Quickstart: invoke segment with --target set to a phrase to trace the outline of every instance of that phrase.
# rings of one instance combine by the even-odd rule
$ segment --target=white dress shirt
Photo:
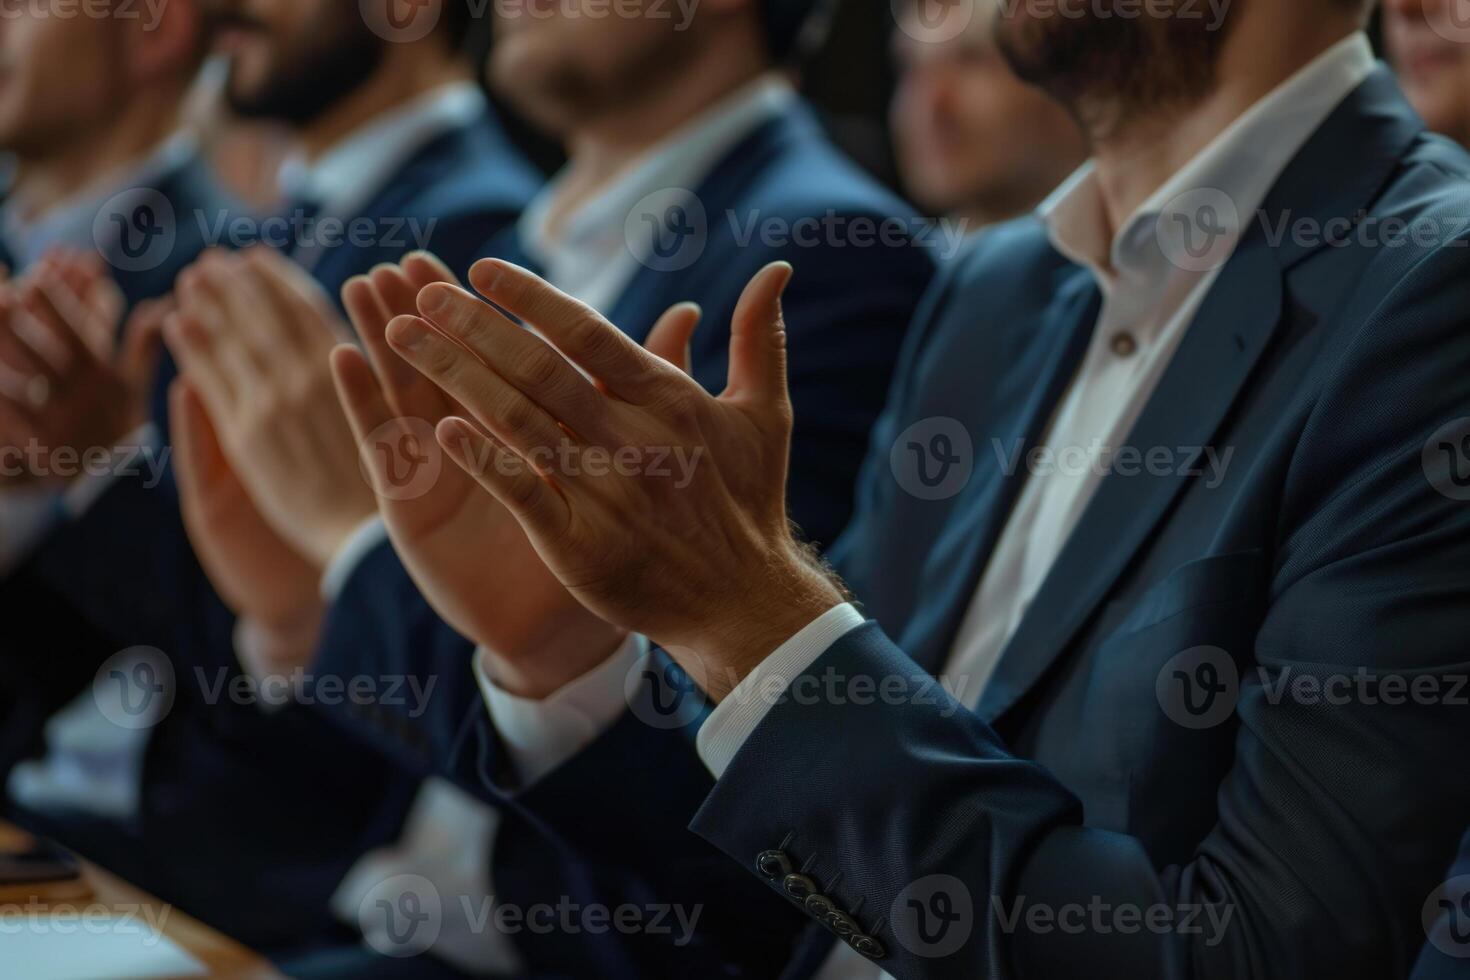
[[[1156,192],[1111,237],[1096,176],[1089,164],[1062,186],[1040,209],[1054,247],[1094,273],[1104,299],[1086,356],[1051,421],[1045,441],[1050,449],[1108,450],[1124,444],[1244,227],[1204,269],[1169,259],[1180,256],[1177,224],[1162,220],[1181,197],[1202,191],[1227,197],[1244,222],[1250,221],[1293,156],[1339,103],[1370,74],[1375,63],[1366,37],[1358,33],[1331,48],[1249,109]],[[1056,467],[1029,478],[998,541],[950,653],[945,674],[977,703],[1005,648],[1101,482],[1103,466]],[[807,669],[840,637],[863,622],[854,608],[839,605],[789,640],[712,713],[697,737],[700,755],[717,779],[770,708],[752,693],[782,689]],[[844,945],[837,947],[817,980],[877,980],[887,975]]]
[[[555,286],[602,310],[613,304],[638,270],[638,261],[625,234],[626,217],[644,197],[668,188],[696,188],[732,147],[788,107],[796,97],[786,82],[774,76],[762,78],[724,100],[641,156],[602,191],[573,210],[554,231],[549,222],[565,183],[555,178],[531,201],[517,228],[523,246]],[[432,952],[463,969],[495,973],[512,972],[519,959],[511,940],[492,930],[471,937],[472,923],[458,913],[461,896],[475,904],[492,891],[487,874],[500,821],[499,812],[441,780],[429,780],[419,798],[410,829],[395,846],[370,853],[348,874],[332,903],[348,922],[375,883],[409,871],[433,881],[444,901],[445,921]],[[625,710],[624,679],[648,648],[642,637],[631,637],[612,659],[543,700],[520,699],[496,687],[482,667],[483,651],[475,651],[474,670],[484,701],[521,786],[529,785],[567,761],[609,728]],[[358,565],[387,535],[379,517],[361,525],[342,546],[324,574],[322,592],[329,602],[338,597]],[[469,862],[441,842],[460,840],[475,858]]]

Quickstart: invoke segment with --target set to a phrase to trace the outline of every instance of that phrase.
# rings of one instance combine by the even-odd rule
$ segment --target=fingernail
[[[428,332],[424,327],[421,322],[413,318],[402,317],[390,324],[387,334],[388,340],[396,346],[412,350],[420,349],[428,337]]]
[[[449,289],[443,286],[432,285],[420,291],[418,298],[418,304],[420,311],[427,315],[431,315],[442,311],[449,305],[450,299]]]

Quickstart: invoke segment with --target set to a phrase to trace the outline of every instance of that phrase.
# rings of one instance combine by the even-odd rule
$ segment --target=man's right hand
[[[486,669],[499,686],[518,697],[542,699],[603,662],[618,649],[626,634],[587,612],[555,578],[534,551],[519,524],[462,469],[441,457],[433,428],[446,416],[464,413],[441,390],[392,351],[384,340],[387,326],[396,316],[417,314],[418,291],[434,282],[456,282],[452,274],[432,256],[416,252],[398,266],[384,265],[345,284],[343,302],[367,352],[341,345],[331,357],[338,391],[379,497],[379,507],[396,550],[425,597],[452,627],[487,650]]]

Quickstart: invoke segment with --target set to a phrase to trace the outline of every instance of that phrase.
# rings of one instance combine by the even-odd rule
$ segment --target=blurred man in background
[[[892,41],[899,82],[891,107],[890,123],[903,186],[925,212],[960,224],[966,233],[1018,216],[1034,208],[1086,159],[1085,136],[1066,110],[1043,92],[1017,79],[996,46],[991,25],[999,5],[997,0],[950,4],[917,0],[902,9]]]
[[[1431,130],[1452,138],[1463,145],[1470,146],[1470,30],[1458,9],[1459,0],[1383,0],[1384,39],[1406,95]]]
[[[725,381],[728,331],[745,282],[759,267],[783,257],[802,267],[789,296],[796,400],[811,409],[794,454],[792,515],[817,540],[835,537],[851,507],[850,488],[911,312],[934,269],[915,215],[836,152],[781,68],[798,57],[825,5],[807,0],[725,0],[682,21],[674,7],[651,8],[647,15],[600,16],[574,7],[506,14],[490,69],[496,88],[528,117],[565,140],[571,162],[528,208],[512,235],[485,248],[541,269],[583,300],[610,308],[629,335],[642,343],[676,302],[693,299],[704,309],[704,327],[665,350],[713,390]],[[710,900],[693,880],[661,881],[660,861],[614,816],[592,839],[569,827],[548,828],[516,808],[509,785],[530,786],[575,755],[598,730],[626,714],[622,680],[641,662],[642,650],[582,611],[547,577],[504,512],[484,507],[471,481],[449,470],[411,495],[380,471],[379,505],[385,519],[330,542],[361,473],[355,459],[331,461],[324,452],[280,463],[282,440],[248,434],[322,430],[300,408],[258,416],[231,404],[225,367],[250,357],[208,344],[207,312],[186,306],[169,336],[207,413],[184,408],[179,418],[215,425],[229,463],[261,514],[255,530],[227,549],[223,530],[246,520],[190,520],[199,553],[236,556],[211,565],[217,583],[240,567],[239,556],[300,551],[333,556],[327,592],[336,598],[314,677],[365,673],[440,679],[428,712],[404,719],[391,704],[343,713],[343,720],[425,772],[449,769],[465,788],[502,809],[435,813],[436,835],[488,872],[492,839],[497,898],[523,907],[568,896],[603,907],[679,894],[728,923],[745,915],[740,890]],[[614,976],[623,962],[638,976],[712,975],[726,961],[774,965],[782,955],[772,948],[720,950],[671,943],[664,934],[517,936],[445,928],[429,953],[463,963],[463,944],[474,943],[483,957],[504,949],[536,970]],[[348,304],[376,371],[357,356],[347,370],[399,414],[436,423],[450,409],[385,346],[387,317],[412,312],[419,287],[454,277],[423,255],[348,284]],[[376,875],[356,875],[340,898],[354,910],[402,874],[433,881],[449,926],[463,901],[481,909],[490,892],[438,878],[393,852],[382,854]],[[374,464],[415,433],[363,414],[357,430]],[[573,690],[537,665],[555,650],[598,668],[596,681]],[[222,479],[185,482],[186,512],[206,512],[208,498],[239,499]],[[376,922],[368,936],[376,948],[411,953],[388,923]],[[292,473],[304,484],[341,488],[337,494],[301,494],[287,481],[257,478],[262,471]],[[361,972],[363,963],[292,964],[292,973]],[[179,438],[180,460],[209,456],[211,439]],[[785,918],[779,909],[758,914],[751,927]],[[301,642],[288,630],[275,648]],[[419,432],[419,452],[438,449]],[[657,789],[679,799],[686,788]],[[629,771],[648,760],[629,756]]]
[[[26,823],[95,855],[163,897],[265,950],[306,943],[335,930],[326,900],[363,849],[396,836],[417,783],[340,735],[318,716],[294,705],[265,703],[258,688],[239,688],[234,610],[209,587],[184,533],[169,469],[118,474],[92,482],[85,505],[51,531],[13,581],[67,597],[110,639],[87,661],[92,670],[110,651],[147,644],[147,672],[108,669],[134,703],[165,686],[170,710],[151,722],[138,806],[123,818],[42,807],[26,812]],[[503,137],[474,79],[484,28],[462,3],[419,5],[414,25],[376,23],[336,0],[221,0],[210,5],[219,50],[230,57],[227,98],[237,117],[286,123],[300,150],[282,174],[285,215],[242,224],[223,208],[178,210],[175,223],[227,249],[265,242],[275,257],[252,260],[245,276],[219,276],[226,263],[217,257],[180,275],[178,301],[209,295],[230,315],[213,326],[228,334],[242,317],[264,324],[291,311],[275,300],[317,302],[342,327],[333,299],[344,280],[416,247],[434,247],[459,268],[518,214],[540,181]],[[295,554],[267,575],[280,600],[272,611],[294,628],[308,628],[322,569]],[[75,445],[84,419],[118,407],[73,401],[53,405],[53,416],[78,420],[74,431],[54,433],[55,444]],[[300,352],[276,351],[279,364],[302,364]],[[316,366],[319,387],[332,391],[325,360]],[[241,286],[254,290],[251,305],[234,303]],[[58,384],[57,391],[74,396],[81,386]],[[140,112],[150,103],[129,93]],[[356,498],[371,512],[371,493]]]

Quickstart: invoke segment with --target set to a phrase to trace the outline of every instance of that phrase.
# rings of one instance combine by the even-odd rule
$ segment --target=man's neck
[[[183,96],[181,92],[131,100],[106,126],[91,127],[83,137],[69,140],[60,152],[46,156],[20,159],[9,198],[29,220],[35,220],[92,188],[111,175],[120,173],[148,158],[177,130],[179,110],[159,112],[159,105],[180,105]]]
[[[645,97],[627,100],[617,111],[603,114],[576,129],[568,139],[569,157],[550,222],[553,227],[617,177],[627,166],[739,90],[771,70],[764,61],[753,57],[747,61],[712,59],[711,66],[687,73],[688,84],[658,86]]]
[[[1155,192],[1248,109],[1335,44],[1351,35],[1356,28],[1340,23],[1324,25],[1309,36],[1272,36],[1269,17],[1260,22],[1263,29],[1238,30],[1227,44],[1218,67],[1218,82],[1203,100],[1171,112],[1147,115],[1105,136],[1094,137],[1096,169],[1111,231],[1115,231]]]
[[[390,54],[368,80],[322,115],[299,131],[299,144],[308,161],[315,161],[357,130],[381,116],[407,104],[436,88],[455,82],[470,81],[472,77],[468,68],[457,59],[446,57],[427,57],[420,51],[410,52],[407,45],[389,45]]]

